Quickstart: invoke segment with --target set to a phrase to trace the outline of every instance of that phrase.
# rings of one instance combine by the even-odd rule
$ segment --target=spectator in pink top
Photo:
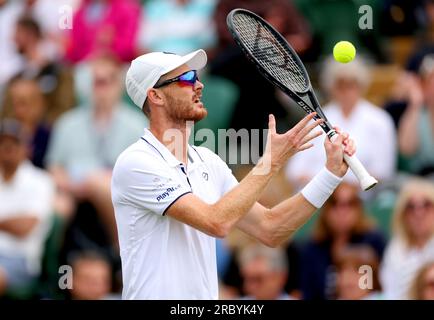
[[[75,14],[73,20],[73,29],[72,27],[66,54],[66,59],[74,63],[84,60],[90,55],[96,52],[110,52],[115,54],[121,61],[129,61],[135,57],[135,50],[136,36],[139,24],[140,6],[137,0],[83,0]]]

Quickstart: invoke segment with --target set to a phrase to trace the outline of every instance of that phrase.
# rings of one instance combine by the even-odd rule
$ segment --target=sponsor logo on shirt
[[[209,178],[209,177],[207,172],[202,172],[202,176],[207,182]]]
[[[159,202],[167,197],[176,190],[180,188],[181,186],[180,184],[174,187],[170,187],[166,189],[163,193],[157,196],[156,200]]]

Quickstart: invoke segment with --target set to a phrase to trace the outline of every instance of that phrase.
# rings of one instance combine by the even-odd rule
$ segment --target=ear
[[[148,90],[147,95],[147,99],[153,104],[159,105],[163,105],[164,103],[164,98],[163,94],[160,90],[152,88]]]

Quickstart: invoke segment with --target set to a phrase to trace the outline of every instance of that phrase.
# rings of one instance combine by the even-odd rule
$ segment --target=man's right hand
[[[266,147],[262,161],[262,165],[268,165],[272,173],[278,172],[291,156],[292,156],[298,152],[311,148],[313,146],[311,140],[321,135],[323,131],[312,132],[312,130],[320,124],[324,122],[324,120],[320,119],[313,122],[309,123],[316,115],[316,113],[311,113],[298,122],[294,127],[283,134],[278,134],[276,131],[276,123],[273,115],[269,115],[269,129]]]
[[[326,167],[330,172],[339,177],[343,177],[346,173],[348,169],[348,166],[344,160],[344,152],[349,156],[355,155],[356,150],[355,143],[349,136],[347,132],[342,132],[338,127],[334,127],[334,128],[338,134],[337,138],[332,142],[327,138],[325,139],[324,144],[327,159],[326,162]]]

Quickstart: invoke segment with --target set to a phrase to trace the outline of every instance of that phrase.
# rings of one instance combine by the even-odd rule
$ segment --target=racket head
[[[227,26],[235,41],[247,57],[267,79],[282,90],[289,93],[304,94],[310,90],[311,86],[308,74],[302,62],[294,50],[282,35],[278,32],[266,21],[255,13],[245,9],[234,9],[227,15]]]

